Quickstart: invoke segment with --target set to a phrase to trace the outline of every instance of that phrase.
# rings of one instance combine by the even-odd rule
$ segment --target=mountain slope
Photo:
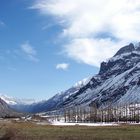
[[[35,100],[31,99],[19,99],[7,96],[7,95],[0,94],[0,98],[7,103],[10,107],[11,108],[17,111],[22,112],[32,112],[32,107],[35,103]]]
[[[68,99],[67,98],[73,94],[78,92],[80,88],[84,86],[89,82],[91,78],[86,78],[81,81],[77,82],[74,86],[63,92],[57,94],[51,98],[49,100],[40,102],[32,105],[32,111],[30,112],[35,112],[33,113],[40,112],[54,110],[55,110],[64,102],[66,102],[64,101]]]
[[[123,104],[136,102],[140,102],[140,86],[139,88],[140,82],[140,46],[135,47],[131,42],[131,44],[122,48],[110,59],[106,62],[102,62],[100,70],[98,75],[94,76],[88,84],[82,88],[76,93],[69,97],[61,106],[70,106],[74,105],[91,104],[89,103],[94,102],[99,106],[105,106],[109,104]]]
[[[3,101],[0,97],[0,117],[18,117],[22,114],[16,112],[9,107],[6,103],[7,102]]]
[[[37,104],[35,108],[38,108],[37,112],[54,110],[74,106],[76,105],[87,106],[91,103],[94,102],[96,103],[98,107],[103,107],[107,106],[111,104],[114,105],[138,102],[140,102],[140,45],[135,45],[135,47],[132,43],[122,48],[111,58],[107,61],[101,63],[101,66],[98,74],[94,76],[87,82],[83,85],[78,88],[73,88],[73,87],[66,91],[61,94],[58,94],[53,97],[47,101],[41,103],[41,105]]]

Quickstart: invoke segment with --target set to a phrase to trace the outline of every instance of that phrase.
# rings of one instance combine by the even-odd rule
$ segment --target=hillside
[[[123,47],[111,58],[107,61],[101,63],[100,69],[98,74],[94,76],[87,82],[83,85],[78,88],[73,87],[60,94],[58,94],[53,97],[47,101],[45,101],[35,105],[34,110],[36,112],[48,111],[53,110],[74,106],[76,105],[87,106],[92,102],[96,103],[98,107],[104,107],[110,104],[114,105],[131,103],[140,102],[140,46],[138,45],[133,45],[132,43],[128,45]]]
[[[22,115],[22,113],[18,113],[10,108],[7,103],[0,98],[0,117],[18,117]]]

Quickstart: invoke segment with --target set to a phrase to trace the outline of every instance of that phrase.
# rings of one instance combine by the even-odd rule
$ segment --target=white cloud
[[[80,62],[84,62],[84,63],[96,66],[102,61],[107,58],[112,56],[116,50],[129,42],[136,42],[140,40],[140,1],[136,0],[98,0],[100,1],[94,0],[37,0],[31,8],[37,9],[43,14],[50,15],[54,16],[63,27],[63,31],[62,35],[70,40],[69,43],[65,44],[64,47],[65,51],[69,57],[76,60]]]
[[[100,63],[107,58],[113,54],[115,54],[115,53],[118,48],[119,47],[124,46],[125,43],[123,42],[119,42],[119,44],[115,42],[114,42],[108,38],[109,39],[99,39],[87,38],[84,38],[80,39],[75,39],[71,41],[68,45],[65,45],[65,49],[64,53],[66,53],[69,57],[74,59],[75,60],[79,62],[82,62],[87,64],[92,65],[99,67]]]
[[[28,58],[29,59],[32,61],[37,62],[40,60],[37,58],[37,53],[35,49],[33,48],[29,42],[24,42],[26,43],[23,43],[20,47],[22,51]]]
[[[56,69],[67,70],[69,66],[69,64],[65,63],[60,63],[62,64],[57,64],[56,67]]]

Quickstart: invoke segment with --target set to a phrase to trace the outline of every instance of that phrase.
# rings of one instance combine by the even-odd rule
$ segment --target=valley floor
[[[92,127],[75,125],[76,126],[60,126],[44,125],[40,125],[34,124],[30,122],[17,122],[19,123],[12,121],[0,121],[0,140],[140,140],[140,125],[128,125],[124,124],[117,126],[106,126],[102,127],[100,126],[96,126]]]

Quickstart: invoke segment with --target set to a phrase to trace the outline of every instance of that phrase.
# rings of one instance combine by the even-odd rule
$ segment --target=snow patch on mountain
[[[85,78],[82,80],[77,82],[74,86],[74,87],[78,87],[76,88],[80,87],[79,88],[86,85],[91,79],[91,77],[87,77],[89,78]]]
[[[0,98],[6,102],[7,104],[11,105],[15,105],[19,104],[22,105],[20,104],[25,105],[29,105],[35,103],[35,100],[33,99],[19,99],[8,96],[4,94],[0,94]]]

